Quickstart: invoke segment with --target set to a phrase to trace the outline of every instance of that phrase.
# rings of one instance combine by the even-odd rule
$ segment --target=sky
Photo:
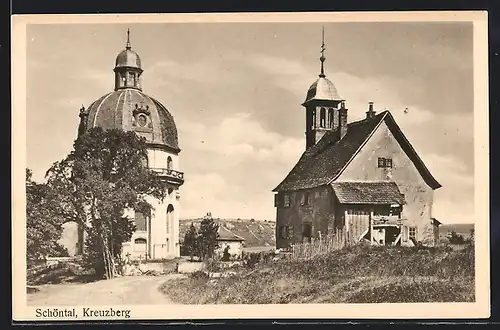
[[[343,23],[229,23],[114,24],[28,25],[27,32],[27,165],[33,171],[33,178],[41,182],[47,169],[70,152],[77,133],[79,109],[114,89],[113,67],[116,56],[125,47],[126,31],[130,27],[132,49],[140,54],[144,71],[142,78],[143,91],[163,103],[175,118],[179,135],[181,171],[185,173],[185,182],[181,189],[181,218],[200,217],[210,211],[215,217],[275,220],[273,190],[294,166],[305,147],[305,112],[302,105],[309,87],[318,77],[322,24],[325,29],[326,57],[325,72],[347,104],[349,122],[362,119],[370,101],[374,102],[375,110],[390,110],[404,133],[443,188],[435,191],[433,215],[443,223],[474,223],[473,76],[472,23],[412,23],[402,22],[380,23]]]

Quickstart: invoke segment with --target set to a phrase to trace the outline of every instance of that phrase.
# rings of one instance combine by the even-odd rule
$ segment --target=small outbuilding
[[[220,224],[218,231],[218,240],[219,246],[216,252],[222,257],[226,249],[228,250],[231,259],[236,259],[241,258],[243,249],[243,244],[245,240],[244,238],[232,232],[227,228],[221,225]]]

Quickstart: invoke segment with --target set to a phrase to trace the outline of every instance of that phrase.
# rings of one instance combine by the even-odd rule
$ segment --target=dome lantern
[[[141,90],[141,83],[140,78],[143,72],[141,64],[141,60],[138,54],[134,51],[132,49],[130,41],[130,31],[128,28],[127,33],[127,39],[126,46],[124,50],[120,52],[116,58],[114,71],[115,73],[115,90],[126,88],[133,88]]]

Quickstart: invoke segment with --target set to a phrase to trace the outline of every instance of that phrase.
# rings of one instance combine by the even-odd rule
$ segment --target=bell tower
[[[310,87],[307,94],[306,100],[302,105],[306,110],[306,150],[316,144],[324,135],[327,131],[336,130],[339,126],[339,112],[340,106],[344,100],[338,94],[334,85],[326,76],[324,67],[324,63],[326,59],[325,54],[325,49],[324,28],[323,26],[321,52],[320,61],[321,65],[319,77]]]

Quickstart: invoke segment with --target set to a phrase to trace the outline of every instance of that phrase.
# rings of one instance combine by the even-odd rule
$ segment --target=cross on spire
[[[130,31],[131,30],[127,29],[127,38],[126,49],[131,49],[130,38]]]
[[[325,50],[326,50],[324,38],[324,25],[322,28],[322,37],[321,54],[320,60],[321,62],[321,71],[319,77],[325,78],[324,67],[324,62],[326,59],[325,55],[324,54]]]

